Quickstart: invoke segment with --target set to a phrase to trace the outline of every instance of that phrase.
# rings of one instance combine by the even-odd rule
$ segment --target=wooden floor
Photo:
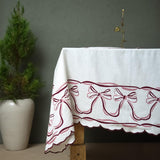
[[[32,145],[27,148],[27,149],[19,151],[6,151],[3,146],[4,145],[0,145],[0,160],[69,160],[70,158],[70,152],[69,147],[67,150],[60,154],[44,154],[44,149],[45,145],[43,144],[34,144],[36,145]]]
[[[95,143],[88,143],[90,144],[86,144],[87,148],[87,160],[160,160],[160,143],[101,143],[103,144]],[[0,145],[0,160],[70,160],[70,152],[69,147],[67,150],[60,154],[54,154],[48,153],[50,154],[44,154],[44,144],[37,144],[29,146],[27,149],[20,151],[6,151],[3,146],[4,145]]]

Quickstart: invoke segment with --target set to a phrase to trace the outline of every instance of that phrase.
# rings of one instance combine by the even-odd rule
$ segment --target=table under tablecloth
[[[112,130],[122,129],[127,132],[137,133],[146,131],[148,133],[156,135],[160,133],[160,49],[130,49],[114,48],[92,47],[90,48],[63,48],[60,54],[54,73],[52,95],[51,100],[49,121],[46,142],[45,153],[50,152],[50,151],[55,153],[63,151],[68,145],[73,143],[75,139],[74,134],[74,123],[80,123],[84,126],[91,127],[101,127]]]

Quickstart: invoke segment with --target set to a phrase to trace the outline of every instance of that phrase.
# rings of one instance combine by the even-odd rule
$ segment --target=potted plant
[[[41,81],[35,77],[35,72],[33,64],[30,60],[33,50],[35,46],[36,39],[29,27],[28,21],[23,17],[24,13],[24,8],[18,0],[15,8],[13,10],[11,17],[9,21],[9,25],[4,36],[3,40],[0,40],[0,128],[4,145],[6,149],[11,150],[18,150],[25,149],[28,145],[29,138],[31,129],[34,112],[34,102],[33,100],[37,95],[38,90],[42,85]]]

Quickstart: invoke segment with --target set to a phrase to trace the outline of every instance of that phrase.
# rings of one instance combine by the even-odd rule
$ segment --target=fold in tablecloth
[[[156,135],[160,133],[160,49],[132,49],[110,48],[64,48],[62,50],[55,69],[54,76],[52,96],[51,99],[50,114],[46,144],[45,153],[50,151],[56,153],[64,150],[66,146],[73,143],[75,139],[74,134],[74,123],[80,122],[82,125],[90,127],[97,127],[101,126],[104,128],[112,130],[119,129],[124,129],[124,131],[134,133],[146,131],[147,132]]]

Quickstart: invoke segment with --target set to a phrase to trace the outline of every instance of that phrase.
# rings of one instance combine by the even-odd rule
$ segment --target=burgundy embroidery
[[[108,115],[110,115],[110,112],[109,114],[105,108],[105,100],[111,100],[112,98],[110,93],[109,95],[110,89],[106,89],[106,90],[102,92],[98,92],[93,86],[90,86],[88,92],[87,97],[91,99],[94,98],[94,99],[91,105],[91,109],[89,110],[88,114],[92,112],[92,109],[98,98],[100,98],[102,103],[104,113]]]
[[[54,114],[51,114],[49,118],[48,128],[49,127],[53,127],[52,126],[54,119]],[[47,136],[49,136],[53,134],[53,128],[50,130],[52,131],[48,131]]]
[[[92,113],[93,108],[95,104],[98,99],[101,99],[103,112],[107,115],[113,117],[118,117],[125,101],[128,103],[131,109],[131,116],[135,121],[146,120],[150,119],[151,115],[152,112],[157,103],[160,102],[160,98],[158,98],[149,90],[153,90],[154,88],[148,87],[147,86],[143,87],[129,86],[125,86],[117,85],[113,83],[96,83],[89,81],[80,82],[75,80],[68,80],[68,82],[60,88],[57,92],[53,94],[53,102],[56,103],[54,107],[56,111],[59,107],[59,113],[61,118],[61,122],[59,124],[56,128],[60,127],[63,123],[63,119],[61,113],[62,108],[62,104],[65,103],[71,111],[74,109],[75,112],[81,114],[88,114]],[[147,94],[146,100],[146,104],[149,104],[154,103],[150,109],[148,116],[140,117],[135,113],[133,104],[137,102],[137,98],[136,91],[141,89],[146,91],[150,93]],[[89,85],[88,86],[88,90],[87,97],[92,100],[91,105],[90,103],[90,108],[87,110],[82,111],[77,104],[76,100],[76,96],[79,96],[79,92],[77,84]],[[116,102],[120,101],[119,105],[114,113],[107,111],[107,101],[108,101],[112,100],[113,98]],[[61,98],[61,99],[54,98],[54,96],[62,92],[65,90],[64,94]],[[99,92],[95,89],[93,85],[95,85],[105,89],[101,92]],[[75,107],[71,107],[69,103],[69,99],[73,99],[73,104],[71,104]],[[129,92],[127,95],[123,94],[121,90],[124,90]],[[75,85],[71,87],[72,88],[66,89],[68,84]],[[114,95],[111,95],[111,90],[114,90]],[[156,91],[160,91],[160,89],[159,88],[155,88],[155,89]]]
[[[144,117],[139,117],[136,115],[134,115],[134,118],[137,120],[149,120],[151,118],[151,114],[155,107],[158,102],[160,102],[160,98],[157,98],[150,90],[147,95],[146,102],[148,104],[152,104],[153,103],[152,107],[151,107],[148,115]]]
[[[160,88],[155,88],[147,86],[138,87],[136,86],[128,86],[118,85],[114,83],[97,83],[89,81],[82,81],[82,82],[75,80],[70,79],[61,86],[58,90],[53,92],[52,98],[53,106],[54,114],[51,113],[48,126],[49,127],[47,135],[48,139],[47,144],[53,145],[59,145],[61,143],[57,144],[55,142],[58,136],[65,134],[68,136],[62,141],[64,142],[67,138],[73,135],[73,124],[75,120],[77,123],[81,121],[96,124],[95,126],[100,126],[105,125],[105,128],[107,128],[107,125],[118,125],[120,129],[124,127],[136,128],[137,126],[141,127],[145,127],[144,129],[152,127],[160,128],[160,124],[149,123],[155,108],[160,102]],[[64,124],[65,122],[63,115],[64,114],[63,109],[69,111],[72,116],[73,120],[72,124],[70,123]],[[98,118],[92,117],[95,108],[99,110],[104,114],[102,119],[99,115]],[[123,116],[124,109],[127,109],[127,117],[131,121],[120,121],[118,118]],[[145,111],[144,113],[137,113],[138,107],[142,107],[138,104],[142,104]],[[80,101],[86,101],[86,106],[80,106]],[[55,122],[55,118],[56,120],[56,125]]]
[[[66,89],[63,96],[62,95],[61,99],[53,98],[54,109],[55,111],[59,110],[60,121],[58,125],[54,127],[56,128],[54,129],[56,129],[60,128],[63,124],[64,120],[63,122],[62,112],[62,108],[63,104],[66,104],[66,107],[67,105],[70,110],[71,110],[69,103],[69,97],[70,97],[68,89]]]
[[[147,96],[146,102],[147,104],[151,104],[154,103],[153,106],[154,106],[159,102],[160,104],[160,96],[158,99],[150,90]]]
[[[143,117],[141,118],[137,116],[134,110],[133,103],[136,103],[137,101],[137,97],[136,92],[131,92],[127,95],[123,95],[121,91],[117,88],[115,89],[115,93],[114,97],[115,101],[120,101],[119,108],[119,109],[118,116],[120,111],[120,110],[122,107],[124,102],[127,101],[129,105],[130,106],[132,111],[132,115],[131,115],[133,119],[133,120],[137,121],[150,119],[149,118],[148,114],[146,117]]]
[[[139,124],[135,122],[136,123],[131,123],[127,122],[121,123],[117,121],[108,119],[96,119],[89,117],[82,117],[75,115],[73,115],[74,119],[83,119],[87,121],[95,121],[101,124],[99,125],[100,127],[101,125],[102,124],[115,124],[115,125],[119,124],[126,127],[133,127],[133,128],[138,126],[151,127],[153,126],[156,127],[160,128],[160,124],[156,124],[156,125],[148,123],[145,123]]]
[[[65,133],[66,132],[72,127],[74,126],[72,125],[67,127],[66,127],[62,129],[59,133],[57,131],[51,135],[50,136],[51,138],[45,143],[49,144],[52,144],[54,142],[58,135],[59,136],[61,134]],[[62,142],[61,141],[61,143],[62,143]]]
[[[114,95],[114,100],[116,101],[120,101],[120,103],[117,111],[115,116],[119,116],[120,112],[120,110],[122,107],[124,102],[127,101],[130,106],[132,110],[132,115],[134,115],[134,113],[132,103],[136,103],[137,101],[137,99],[136,92],[131,92],[127,95],[123,95],[121,91],[117,88],[115,88]]]
[[[79,95],[78,86],[73,86],[73,87],[69,89],[70,94],[74,93],[73,94],[73,95],[78,96]]]

